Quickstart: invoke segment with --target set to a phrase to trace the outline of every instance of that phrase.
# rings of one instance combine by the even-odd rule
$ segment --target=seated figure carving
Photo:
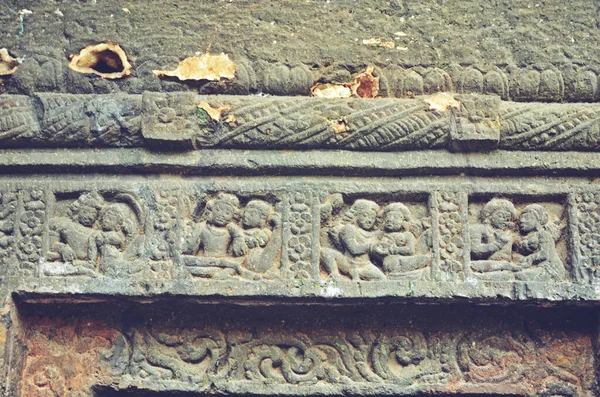
[[[270,204],[262,200],[252,200],[245,206],[242,224],[244,229],[243,233],[248,252],[246,269],[253,272],[262,273],[266,272],[276,260],[280,252],[281,240],[280,236],[281,224],[279,217],[273,213],[273,209]],[[273,231],[268,225],[270,221],[273,225]]]
[[[53,232],[54,240],[47,255],[47,261],[41,264],[41,273],[48,276],[73,276],[84,275],[93,277],[101,274],[114,277],[137,272],[141,265],[137,259],[144,241],[142,233],[143,229],[141,222],[142,216],[140,207],[135,198],[128,194],[119,194],[115,196],[115,202],[107,202],[98,192],[87,192],[82,194],[68,207],[66,217],[62,216],[51,218],[49,222],[50,228]]]
[[[96,272],[89,251],[90,246],[89,240],[94,230],[94,226],[98,219],[99,212],[105,203],[103,198],[97,192],[88,192],[80,195],[69,207],[67,211],[67,217],[52,218],[49,223],[50,229],[56,232],[58,239],[52,246],[47,256],[48,261],[63,261],[62,266],[52,265],[44,266],[44,274],[49,275],[84,275],[95,276]]]
[[[484,206],[481,215],[481,224],[470,227],[471,254],[471,267],[475,274],[487,279],[506,280],[539,281],[563,281],[566,275],[565,267],[556,249],[556,241],[560,239],[561,229],[557,222],[549,223],[548,211],[541,204],[530,204],[523,209],[518,217],[518,225],[519,233],[515,230],[514,223],[517,219],[517,211],[510,201],[503,199],[493,199]]]
[[[335,249],[326,247],[321,249],[321,263],[331,277],[339,278],[340,273],[348,276],[353,280],[380,280],[385,279],[385,275],[372,261],[370,255],[378,242],[377,233],[374,229],[380,207],[373,201],[358,198],[353,204],[344,217],[341,224],[336,225],[329,230],[329,235]]]
[[[381,212],[378,204],[369,200],[357,199],[338,222],[330,220],[341,211],[342,199],[335,194],[325,199],[321,207],[321,218],[322,228],[328,231],[322,238],[320,257],[322,269],[331,277],[337,279],[346,276],[353,280],[382,280],[388,278],[399,278],[418,279],[427,277],[431,256],[429,252],[431,244],[431,234],[427,223],[415,219],[407,205],[400,203],[389,203]],[[376,227],[377,220],[383,216],[383,231]]]
[[[237,220],[241,211],[239,199],[234,195],[226,193],[219,193],[215,198],[208,201],[205,210],[206,220],[196,224],[186,240],[183,250],[183,261],[192,275],[200,277],[221,279],[236,275],[240,275],[251,279],[258,278],[270,269],[280,254],[281,244],[280,222],[274,213],[271,204],[261,200],[250,200],[244,209],[240,227]],[[273,228],[269,228],[269,224],[273,224]]]
[[[424,276],[424,270],[429,264],[431,259],[431,255],[419,254],[417,253],[427,251],[427,241],[429,233],[421,236],[421,228],[414,219],[409,208],[405,205],[401,203],[391,203],[386,206],[383,211],[384,221],[384,234],[379,243],[375,247],[375,252],[383,258],[383,268],[389,278],[402,278],[414,276],[416,278],[420,278]],[[422,237],[417,240],[417,236]]]
[[[224,193],[219,193],[216,198],[208,201],[206,208],[207,220],[196,225],[186,240],[183,252],[193,256],[185,256],[183,261],[193,275],[204,277],[223,277],[230,276],[241,271],[242,258],[248,251],[242,230],[233,222],[239,211],[239,200],[235,195]]]
[[[498,272],[506,270],[511,271],[516,270],[515,265],[511,263],[513,242],[514,240],[510,228],[517,216],[517,212],[513,204],[508,200],[494,198],[487,203],[482,210],[480,216],[481,223],[470,227],[471,257],[471,266],[474,271],[483,273]]]
[[[542,206],[538,204],[530,204],[523,209],[520,216],[519,222],[521,234],[525,236],[517,243],[517,251],[525,256],[519,262],[519,271],[516,275],[516,279],[523,280],[552,281],[563,281],[566,275],[565,267],[557,252],[555,243],[560,236],[560,228],[553,224],[548,224],[549,218],[546,209]]]
[[[112,203],[104,207],[101,212],[99,219],[101,230],[94,233],[90,241],[90,259],[94,262],[98,262],[100,273],[111,277],[122,276],[128,273],[135,273],[141,270],[142,263],[136,260],[142,242],[140,236],[135,236],[137,231],[135,225],[131,224],[127,222],[125,204]]]

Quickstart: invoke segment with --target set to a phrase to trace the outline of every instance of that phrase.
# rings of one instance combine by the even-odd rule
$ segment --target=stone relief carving
[[[308,280],[355,281],[431,280],[443,282],[464,282],[472,276],[483,280],[555,283],[571,281],[588,283],[596,279],[593,222],[596,213],[594,192],[572,198],[574,214],[567,218],[564,199],[528,198],[490,198],[477,193],[438,191],[401,194],[386,197],[386,192],[371,198],[365,193],[317,193],[309,189],[284,193],[266,191],[241,193],[231,190],[184,193],[188,188],[141,185],[121,192],[109,189],[90,190],[74,185],[67,189],[40,188],[4,190],[0,201],[0,257],[11,275],[17,273],[32,277],[104,277],[145,281],[168,288],[178,277],[238,280],[295,280],[299,287]]]
[[[178,239],[181,238],[179,214],[180,208],[180,193],[178,189],[172,189],[164,188],[158,190],[155,195],[147,195],[154,198],[148,203],[149,209],[149,221],[151,225],[151,231],[146,240],[146,251],[149,262],[143,277],[147,280],[170,280],[175,277],[174,260]]]
[[[34,110],[31,98],[24,96],[16,95],[12,96],[2,95],[0,98],[0,142],[22,139],[22,138],[35,136],[40,133],[40,126]]]
[[[17,240],[15,233],[15,223],[18,203],[17,194],[8,190],[0,191],[0,263],[5,269],[9,268],[9,264],[11,256],[14,255],[14,247]]]
[[[547,208],[540,204],[527,204],[518,212],[511,200],[495,198],[485,204],[479,214],[479,223],[470,225],[471,268],[474,274],[493,279],[513,279],[527,281],[564,281],[567,276],[565,264],[557,250],[557,242],[564,239],[563,233],[565,226],[561,222],[561,213],[549,213]]]
[[[451,144],[452,148],[458,150],[489,150],[497,147],[500,137],[500,122],[499,118],[500,98],[495,96],[458,95],[457,98],[460,103],[460,110],[451,109],[452,121],[450,130]]]
[[[231,331],[225,333],[216,329],[179,328],[175,329],[152,325],[149,329],[132,329],[133,355],[131,374],[153,380],[165,380],[194,381],[202,378],[240,380],[259,382],[305,385],[313,383],[375,382],[396,381],[414,376],[417,367],[435,366],[433,359],[428,353],[427,341],[422,333],[414,331],[386,332],[380,334],[368,331],[360,332],[337,332],[310,334],[297,333],[287,334],[278,332],[259,337],[250,332]],[[434,369],[427,368],[425,373],[435,373]],[[438,364],[437,372],[441,372]]]
[[[466,332],[459,337],[456,348],[456,357],[458,366],[463,374],[465,381],[482,384],[516,383],[523,382],[533,382],[544,385],[540,393],[558,389],[569,390],[573,393],[568,395],[579,395],[582,384],[582,379],[575,375],[574,366],[581,365],[576,356],[566,353],[569,349],[582,350],[589,342],[581,340],[581,345],[577,347],[577,341],[571,338],[568,332],[559,331],[555,337],[565,337],[564,344],[552,345],[548,333],[532,325],[531,334],[525,337],[506,331],[495,332],[488,329],[482,333]],[[537,362],[535,373],[531,374],[525,368],[528,362]],[[544,347],[539,351],[537,342],[541,342]],[[565,361],[560,361],[557,357],[564,357]]]
[[[36,271],[43,246],[43,234],[47,219],[47,202],[44,190],[38,189],[21,190],[22,211],[18,214],[18,239],[16,256],[19,261],[19,266],[22,272],[26,274],[32,274]]]
[[[49,323],[35,325],[36,333],[30,332],[26,340],[27,346],[27,354],[22,372],[21,389],[21,396],[42,397],[85,397],[93,395],[91,377],[96,376],[108,379],[112,376],[123,374],[129,365],[130,346],[128,341],[123,334],[116,330],[96,321],[84,321],[76,320],[75,324],[61,327],[57,329]]]
[[[164,48],[155,47],[151,56],[141,56],[135,69],[139,77],[132,77],[122,82],[111,82],[89,78],[70,71],[67,67],[62,53],[53,48],[43,48],[44,55],[35,53],[27,58],[17,74],[7,81],[6,92],[11,93],[59,92],[104,94],[108,92],[137,94],[143,91],[197,91],[204,94],[250,95],[260,93],[279,96],[308,96],[313,82],[336,83],[350,79],[363,65],[334,62],[308,65],[296,62],[292,63],[275,62],[262,59],[254,61],[239,57],[235,58],[236,67],[235,79],[229,82],[202,82],[191,86],[158,80],[152,73],[152,69],[160,68],[162,62],[173,62],[175,66],[180,59],[174,56],[164,57],[157,63],[156,54],[163,52]],[[566,61],[554,65],[546,63],[523,66],[507,63],[496,65],[445,64],[435,67],[416,65],[412,67],[404,67],[389,61],[384,67],[375,69],[375,74],[380,80],[380,96],[404,98],[443,91],[460,93],[498,95],[504,100],[542,102],[590,102],[598,99],[598,71],[590,67]],[[96,40],[96,37],[91,36],[80,44]],[[154,43],[145,43],[145,50],[152,48]],[[78,34],[88,34],[83,27]],[[152,37],[155,32],[145,32]]]
[[[259,199],[250,199],[242,209],[238,196],[222,192],[213,197],[195,207],[196,220],[191,220],[182,249],[182,261],[186,269],[194,276],[199,277],[221,279],[237,276],[253,279],[274,277],[279,269],[278,263],[281,251],[281,222],[279,213],[270,202]],[[205,204],[203,209],[200,205]]]
[[[284,248],[286,255],[287,265],[292,278],[296,280],[298,284],[302,284],[304,280],[310,279],[314,277],[314,260],[313,256],[315,239],[314,232],[315,221],[313,211],[313,194],[310,192],[293,192],[290,197],[288,206],[289,210],[287,222],[286,235],[284,239]]]
[[[198,327],[169,325],[156,323],[137,324],[122,331],[111,326],[89,321],[50,328],[50,323],[30,324],[27,355],[21,385],[28,396],[65,395],[78,392],[87,397],[93,386],[111,384],[116,377],[123,376],[138,387],[169,384],[170,389],[185,385],[185,390],[206,391],[213,385],[233,381],[241,388],[257,385],[292,385],[298,390],[314,391],[313,386],[343,387],[349,385],[372,394],[374,386],[390,388],[410,386],[411,391],[425,390],[454,393],[456,386],[465,391],[486,387],[523,395],[536,395],[553,390],[570,390],[574,395],[588,396],[594,382],[594,365],[591,337],[581,331],[546,329],[532,322],[522,325],[492,327],[475,324],[460,330],[427,329],[390,325],[384,328],[377,325],[355,328],[286,329],[280,326],[261,326],[249,329],[220,327],[215,325]]]
[[[465,263],[464,259],[465,247],[464,207],[466,202],[466,195],[462,193],[450,192],[443,192],[436,195],[435,207],[437,211],[437,221],[439,232],[439,248],[441,280],[463,280],[465,277]]]
[[[36,94],[35,98],[7,95],[0,96],[4,109],[0,113],[0,141],[9,148],[45,145],[60,147],[128,147],[159,146],[163,149],[240,148],[263,149],[317,148],[396,151],[451,148],[456,150],[475,150],[499,148],[510,150],[596,150],[600,144],[599,108],[597,104],[547,104],[504,102],[494,95],[451,94],[461,102],[461,111],[435,112],[420,97],[407,99],[380,98],[376,100],[285,97],[198,96],[193,92],[173,93],[145,92],[142,97],[131,95],[92,95]],[[230,108],[223,120],[214,120],[199,110],[198,105],[203,101],[215,108]],[[338,123],[344,121],[344,129],[340,132]]]
[[[578,259],[575,267],[574,265],[574,276],[577,281],[589,283],[597,283],[600,277],[600,194],[592,192],[578,192],[574,198],[575,216],[577,221],[576,232],[578,239],[575,249],[576,251],[574,256]]]
[[[77,276],[82,275],[91,276],[126,277],[141,271],[144,261],[140,258],[144,243],[144,230],[145,214],[139,199],[130,193],[119,193],[105,196],[95,191],[81,193],[73,200],[57,198],[55,212],[49,221],[50,227],[50,248],[45,262],[40,263],[41,274],[48,276]]]
[[[336,279],[344,277],[354,280],[415,279],[421,279],[430,277],[431,252],[431,240],[430,221],[425,217],[417,220],[405,204],[398,202],[389,203],[383,207],[373,201],[365,199],[357,199],[344,211],[340,210],[344,200],[337,194],[326,199],[321,209],[322,222],[327,226],[321,228],[321,243],[320,260],[322,271],[329,277]]]

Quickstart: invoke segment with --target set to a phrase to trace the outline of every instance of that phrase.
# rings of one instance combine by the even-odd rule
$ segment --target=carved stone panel
[[[324,198],[321,204],[320,270],[323,278],[344,279],[360,281],[403,280],[427,280],[432,278],[433,246],[433,233],[428,201],[425,195],[417,199],[411,198],[402,201],[390,199],[386,200],[353,197],[345,199],[342,194],[336,193]]]
[[[103,276],[111,278],[131,277],[140,273],[147,264],[144,249],[146,233],[147,208],[136,193],[129,191],[91,191],[58,192],[55,196],[49,219],[48,248],[45,259],[39,263],[40,274],[44,276]]]
[[[545,396],[551,395],[592,397],[593,393],[594,369],[592,325],[585,320],[586,313],[559,314],[556,310],[516,310],[480,309],[465,313],[464,308],[448,306],[444,311],[426,306],[418,310],[395,305],[385,309],[369,306],[352,310],[348,307],[327,307],[315,312],[315,307],[306,307],[291,311],[280,306],[240,307],[225,305],[183,306],[193,311],[174,313],[164,312],[164,307],[148,310],[137,308],[138,316],[121,321],[92,307],[72,323],[50,315],[26,315],[23,319],[26,332],[26,353],[20,385],[23,396],[41,396],[90,397],[100,390],[126,390],[210,393],[256,393],[268,387],[269,393],[341,394],[349,390],[362,395],[418,395],[422,393]],[[366,309],[369,313],[369,322],[361,321]],[[457,314],[468,322],[464,324]]]
[[[511,280],[560,282],[570,279],[570,265],[568,261],[567,250],[568,235],[566,227],[566,213],[564,199],[559,201],[516,199],[501,197],[488,198],[475,196],[471,198],[469,209],[470,276],[486,280]]]
[[[252,280],[281,278],[282,273],[281,262],[282,239],[281,198],[277,198],[272,195],[242,195],[223,192],[201,192],[196,195],[186,195],[183,206],[184,215],[179,260],[183,278],[187,273],[193,277],[218,280],[237,278]],[[310,244],[306,247],[310,251]]]

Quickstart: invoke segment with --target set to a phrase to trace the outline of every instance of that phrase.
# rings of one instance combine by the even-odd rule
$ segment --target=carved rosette
[[[153,197],[153,200],[149,202],[151,222],[150,238],[148,239],[146,248],[149,261],[149,265],[143,277],[147,280],[170,280],[174,278],[174,257],[177,239],[180,232],[181,227],[178,220],[181,209],[179,194],[179,190],[173,189],[158,189]]]
[[[16,219],[18,202],[17,195],[14,191],[8,190],[0,191],[0,266],[4,269],[9,269],[15,252],[16,235],[15,224]]]
[[[572,198],[572,210],[575,216],[576,224],[574,228],[575,242],[575,265],[573,270],[575,279],[580,282],[593,283],[600,282],[600,193],[588,192],[577,192]]]
[[[467,196],[463,193],[451,192],[435,193],[434,205],[434,209],[437,213],[437,224],[439,232],[438,238],[439,252],[439,277],[443,280],[462,280],[466,275],[465,256],[467,251],[465,247],[467,229],[465,225],[466,217]]]
[[[19,191],[20,201],[20,206],[17,219],[18,242],[16,246],[16,255],[19,261],[20,272],[26,275],[32,275],[36,273],[42,254],[44,239],[46,234],[47,220],[47,198],[44,190],[40,189],[32,189]]]
[[[284,234],[283,247],[285,261],[284,266],[291,274],[290,278],[295,279],[297,283],[301,284],[306,280],[317,277],[318,268],[315,250],[313,250],[313,242],[318,241],[317,233],[318,222],[314,213],[313,196],[312,192],[308,191],[292,193],[288,196],[284,224]]]

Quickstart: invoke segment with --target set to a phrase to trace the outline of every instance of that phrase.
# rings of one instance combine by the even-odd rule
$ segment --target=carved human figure
[[[50,220],[50,228],[58,233],[59,241],[55,243],[49,255],[49,259],[62,259],[63,262],[74,262],[78,260],[89,261],[88,240],[93,230],[94,225],[98,218],[98,215],[104,203],[104,199],[97,193],[93,192],[83,193],[76,201],[70,205],[67,211],[67,217],[54,218]]]
[[[248,252],[245,267],[248,270],[259,273],[267,271],[273,264],[279,253],[281,245],[281,240],[279,236],[280,228],[280,222],[278,217],[274,215],[272,206],[268,203],[262,200],[250,200],[245,207],[242,221],[244,241],[248,248]],[[273,231],[268,225],[270,221],[273,223]]]
[[[478,272],[491,272],[507,270],[511,271],[516,269],[514,265],[510,263],[512,257],[513,237],[510,229],[517,215],[515,207],[509,200],[494,198],[487,203],[482,210],[480,217],[481,223],[470,227],[471,257],[471,265],[472,269]]]
[[[93,227],[98,219],[99,212],[104,204],[104,199],[97,192],[87,192],[80,195],[68,208],[66,217],[52,218],[49,222],[50,229],[57,233],[58,241],[54,243],[51,250],[48,254],[48,260],[65,262],[62,266],[50,265],[44,267],[44,274],[49,275],[88,275],[92,276],[96,274],[91,265],[90,246],[89,241],[94,231]]]
[[[416,250],[417,238],[412,230],[415,224],[413,217],[409,208],[405,205],[401,203],[391,203],[386,206],[383,211],[384,221],[384,235],[374,249],[377,254],[383,257],[383,267],[387,275],[395,274],[400,275],[416,271],[420,274],[419,269],[422,269],[428,265],[430,257],[426,255],[416,255]]]
[[[515,278],[522,280],[553,281],[563,281],[566,275],[566,271],[564,265],[557,252],[555,242],[560,236],[560,231],[558,227],[554,225],[548,225],[549,218],[546,209],[542,206],[538,204],[530,204],[524,208],[520,215],[519,221],[520,231],[524,236],[516,245],[518,253],[525,255],[518,264],[519,268]]]
[[[202,277],[223,277],[230,276],[241,271],[242,257],[246,255],[248,250],[243,231],[233,221],[239,211],[239,200],[236,196],[226,193],[219,193],[215,199],[209,200],[206,207],[207,220],[196,225],[186,240],[183,252],[189,256],[183,259],[190,271],[194,275]]]
[[[372,201],[358,198],[353,204],[345,216],[344,223],[333,227],[329,232],[332,240],[338,251],[330,250],[321,250],[321,262],[326,271],[333,277],[337,277],[342,273],[348,275],[353,280],[380,280],[385,279],[385,275],[371,260],[370,256],[377,242],[377,233],[373,229],[378,215],[379,205]]]
[[[112,276],[122,275],[124,273],[135,273],[142,264],[130,262],[137,258],[139,243],[134,242],[130,237],[136,232],[135,228],[127,219],[127,215],[124,209],[124,204],[113,203],[104,207],[99,215],[100,231],[96,231],[90,241],[90,258],[92,262],[99,262],[99,269],[101,274]]]

